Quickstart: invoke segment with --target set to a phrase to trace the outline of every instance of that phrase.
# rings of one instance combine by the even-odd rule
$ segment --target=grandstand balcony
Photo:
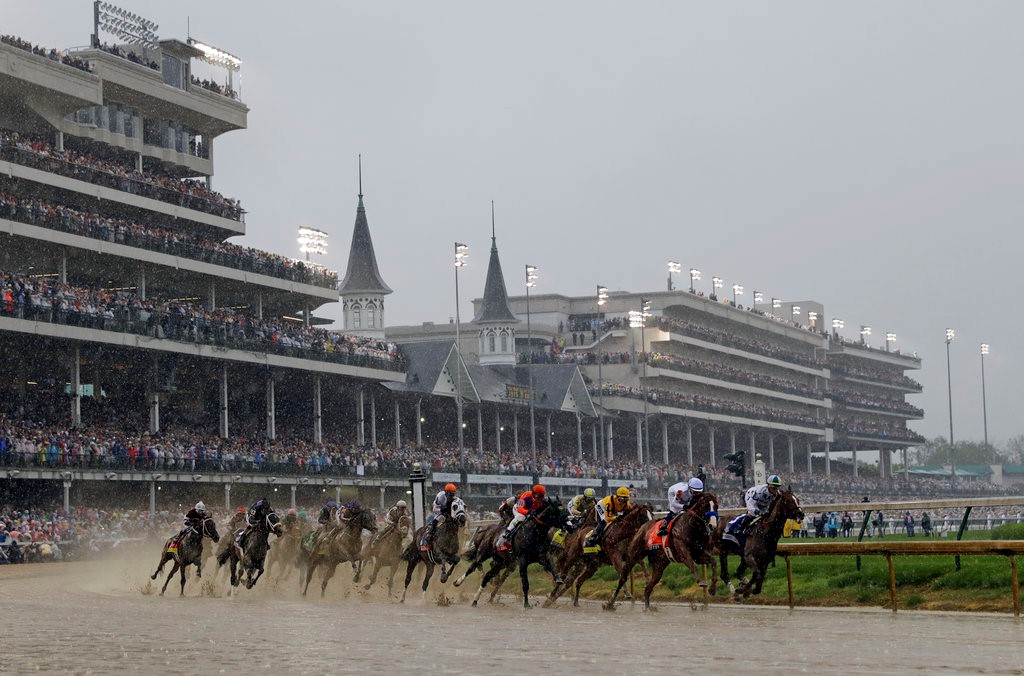
[[[920,393],[924,390],[921,384],[906,376],[896,379],[873,378],[863,374],[853,375],[843,371],[841,366],[831,366],[830,370],[834,381],[841,380],[841,381],[876,387],[880,387],[903,393]]]
[[[855,360],[864,360],[869,363],[874,362],[881,365],[885,365],[904,370],[921,369],[921,360],[918,356],[902,354],[899,350],[890,351],[883,348],[873,348],[864,344],[833,339],[829,342],[828,349],[829,360],[847,358]]]
[[[783,358],[772,356],[743,347],[726,345],[687,335],[680,330],[668,328],[658,331],[659,335],[654,336],[651,340],[668,340],[714,352],[741,358],[756,362],[818,377],[829,378],[828,369],[823,366],[811,365],[810,360],[799,363]]]
[[[847,411],[866,414],[884,416],[909,420],[921,420],[924,416],[923,410],[916,407],[910,407],[910,410],[902,410],[894,408],[885,408],[881,406],[875,407],[840,402],[840,406]]]

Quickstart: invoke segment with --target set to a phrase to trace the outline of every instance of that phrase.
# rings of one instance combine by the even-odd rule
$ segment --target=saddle
[[[744,528],[743,524],[746,514],[741,514],[729,521],[723,534],[722,539],[732,542],[742,548],[745,542],[748,533],[751,527],[760,520],[760,517],[756,517],[749,522]]]

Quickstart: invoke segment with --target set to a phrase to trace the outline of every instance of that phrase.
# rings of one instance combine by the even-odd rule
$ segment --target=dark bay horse
[[[327,584],[334,575],[338,564],[347,561],[351,562],[355,573],[354,582],[358,582],[362,560],[361,553],[363,548],[362,537],[363,530],[374,532],[378,530],[375,516],[371,510],[357,505],[348,505],[340,511],[339,525],[319,537],[309,555],[309,560],[305,570],[305,582],[302,593],[305,595],[315,570],[320,566],[324,567],[321,586],[321,596],[324,596]]]
[[[421,562],[427,567],[422,585],[424,597],[436,564],[441,566],[440,582],[445,583],[460,560],[460,550],[459,531],[466,525],[467,519],[464,503],[460,497],[453,498],[450,517],[442,516],[437,526],[431,550],[423,550],[419,544],[430,527],[426,525],[417,530],[411,543],[405,548],[402,557],[408,563],[401,602],[403,602],[415,568]]]
[[[712,547],[718,552],[722,581],[728,585],[735,595],[746,597],[759,594],[769,565],[773,560],[777,550],[778,541],[783,535],[785,522],[789,519],[803,520],[804,514],[801,509],[799,500],[789,488],[780,491],[767,514],[754,524],[747,534],[741,550],[740,546],[728,539],[723,537],[727,521],[721,519],[712,537]],[[741,580],[748,567],[751,571],[751,580],[741,582],[740,587],[735,587],[731,584],[728,569],[728,557],[731,554],[740,556],[740,561],[735,574]],[[708,589],[711,594],[715,594],[715,583]]]
[[[412,518],[408,515],[402,515],[394,526],[386,528],[364,546],[361,557],[365,562],[373,558],[374,566],[369,580],[364,589],[370,589],[375,582],[380,569],[384,566],[388,566],[390,574],[387,579],[388,594],[392,592],[395,574],[402,558],[402,544],[410,529]]]
[[[272,532],[280,537],[284,531],[283,525],[275,512],[271,510],[264,518],[249,524],[248,528],[237,533],[235,541],[218,555],[218,565],[221,566],[230,561],[231,587],[235,588],[239,585],[243,572],[246,576],[245,587],[250,590],[264,572],[264,563],[269,547],[269,536]]]
[[[717,513],[718,499],[714,492],[702,492],[692,506],[675,517],[670,523],[666,540],[668,545],[653,550],[648,547],[648,540],[651,530],[659,528],[661,519],[652,519],[639,528],[627,546],[624,558],[624,565],[620,568],[618,585],[610,600],[604,607],[608,610],[614,610],[617,599],[635,565],[645,558],[652,569],[645,587],[644,596],[645,608],[650,608],[650,596],[669,564],[674,562],[683,563],[689,568],[700,587],[708,587],[708,582],[698,573],[697,564],[710,564],[712,568],[712,580],[716,580],[715,560],[712,554],[711,540],[718,521]]]
[[[266,572],[269,577],[272,571],[276,566],[278,570],[276,581],[289,577],[298,555],[304,528],[302,524],[297,520],[290,521],[286,518],[282,523],[284,531],[274,543],[267,555]]]
[[[621,571],[626,546],[640,527],[653,518],[653,508],[646,504],[638,504],[630,507],[605,529],[600,549],[597,553],[589,554],[584,552],[584,542],[592,529],[581,528],[567,536],[564,542],[564,551],[560,557],[557,572],[563,583],[555,585],[544,604],[545,608],[551,605],[571,586],[575,586],[573,605],[578,607],[580,591],[585,581],[592,577],[601,565],[608,564],[613,566],[617,572]]]
[[[174,564],[166,579],[160,594],[164,594],[170,580],[176,572],[180,570],[181,595],[183,596],[186,576],[186,568],[190,565],[196,565],[196,578],[202,578],[203,549],[204,537],[208,537],[216,544],[220,538],[212,517],[206,517],[199,531],[191,527],[179,543],[175,551],[170,551],[171,545],[175,538],[170,538],[164,543],[159,564],[155,572],[151,575],[151,579],[155,580],[168,560],[173,560]]]
[[[472,604],[475,607],[485,587],[497,576],[492,600],[511,570],[518,566],[524,598],[524,608],[530,608],[529,597],[529,581],[527,573],[528,567],[531,563],[538,563],[551,575],[556,586],[562,582],[552,564],[549,551],[551,530],[566,527],[567,515],[562,504],[556,497],[547,497],[544,501],[541,509],[533,516],[522,522],[511,537],[511,549],[496,552],[491,544],[493,562],[488,572],[484,575]],[[477,562],[480,553],[478,549]]]

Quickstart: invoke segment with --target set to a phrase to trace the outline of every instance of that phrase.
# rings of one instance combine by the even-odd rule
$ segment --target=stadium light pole
[[[300,227],[298,231],[299,236],[297,240],[300,245],[300,251],[304,253],[306,262],[310,261],[310,254],[326,255],[328,234],[318,229],[314,228]]]
[[[673,279],[672,277],[673,273],[681,273],[681,264],[675,261],[668,261],[667,265],[668,269],[667,291],[674,291]]]
[[[861,325],[860,330],[860,338],[861,344],[867,346],[867,341],[866,337],[871,335],[872,331],[871,326]]]
[[[712,278],[712,283],[713,287],[712,294],[712,299],[717,300],[717,290],[723,287],[723,279],[716,276]]]
[[[530,394],[530,410],[531,452],[532,472],[537,472],[535,421],[535,401],[533,370],[532,365],[533,361],[532,336],[530,317],[530,289],[536,286],[539,268],[531,265],[525,265],[527,326],[528,332],[528,362],[527,366]]]
[[[885,337],[886,347],[887,352],[891,351],[891,344],[896,341],[897,335],[893,332],[887,332]]]
[[[980,344],[981,366],[982,385],[983,405],[983,418],[984,442],[986,449],[988,448],[987,421],[987,407],[986,394],[985,371],[984,365],[985,363],[985,356],[989,354],[989,345],[985,343]]]
[[[648,359],[646,354],[645,331],[646,318],[651,316],[650,310],[651,304],[650,299],[640,298],[641,307],[640,311],[629,311],[630,328],[640,328],[641,334],[641,353],[643,357],[643,371],[641,380],[644,409],[643,442],[644,453],[645,457],[641,462],[649,462],[650,455],[649,440],[649,413],[647,389],[647,363]]]
[[[808,318],[809,324],[812,329],[816,329],[817,325],[818,313],[814,311],[808,311]]]
[[[955,337],[955,330],[951,328],[945,328],[945,338],[947,358],[947,379],[949,410],[949,437],[950,449],[949,453],[951,468],[951,481],[955,482],[955,469],[953,423],[952,394],[951,381],[950,354],[950,345],[953,341]]]
[[[465,267],[468,262],[468,246],[455,241],[455,289],[456,311],[456,353],[458,361],[456,368],[456,378],[457,388],[456,397],[457,419],[457,437],[459,449],[460,467],[464,472],[466,466],[463,427],[463,406],[461,386],[461,369],[462,363],[460,337],[459,288],[458,280],[460,268]]]
[[[763,304],[764,296],[762,292],[754,290],[753,295],[753,303],[754,309],[759,304]]]
[[[837,332],[845,327],[845,323],[843,319],[839,318],[833,318],[832,322],[833,336],[838,339],[839,336]]]
[[[801,307],[798,305],[791,305],[791,317],[792,321],[796,322],[799,320],[795,319],[800,316],[801,312]]]
[[[737,295],[743,295],[744,291],[744,287],[738,283],[732,285],[733,297],[733,306],[738,307],[737,302]]]
[[[605,441],[604,436],[605,432],[603,424],[603,386],[602,359],[599,353],[596,356],[598,364],[599,382],[599,405],[602,411],[599,411],[600,437],[600,460],[604,460],[606,454]],[[597,298],[598,314],[600,315],[602,307],[607,303],[608,295],[608,288],[598,284],[597,287]]]
[[[690,276],[690,287],[689,289],[690,293],[695,293],[695,289],[694,282],[701,279],[701,272],[697,269],[691,268],[689,272]]]

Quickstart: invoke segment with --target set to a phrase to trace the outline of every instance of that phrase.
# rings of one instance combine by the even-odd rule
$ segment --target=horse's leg
[[[524,599],[524,608],[527,609],[531,608],[529,601],[529,581],[527,571],[529,563],[525,556],[521,556],[519,562],[519,571]]]
[[[165,592],[170,580],[179,569],[179,564],[177,560],[174,560],[174,564],[166,579],[160,593],[161,597]]]
[[[476,571],[477,569],[482,567],[484,560],[478,555],[473,560],[471,564],[467,570],[453,582],[454,586],[457,587],[461,585],[469,575]]]
[[[426,597],[427,589],[431,578],[434,571],[435,564],[430,561],[425,561],[425,570],[424,579],[422,585],[422,589],[424,597]]]
[[[491,594],[488,603],[494,603],[500,594],[501,590],[512,571],[512,566],[507,564],[502,564],[496,580],[493,582]]]
[[[472,603],[472,607],[476,607],[479,599],[486,585],[497,575],[498,569],[501,565],[498,558],[494,558],[492,562],[491,568],[483,575],[475,597]],[[500,583],[496,586],[500,588]],[[493,600],[494,593],[491,598]]]
[[[186,571],[187,565],[183,563],[180,566],[180,596],[184,596],[184,589],[186,581]]]
[[[604,606],[604,610],[615,610],[615,606],[618,596],[625,585],[631,574],[636,562],[631,560],[626,560],[619,573],[619,578],[617,586],[608,602]]]
[[[165,545],[162,551],[161,558],[157,568],[151,576],[151,580],[155,580],[162,570],[166,562],[170,557],[166,551],[167,547]]]
[[[443,560],[440,564],[440,581],[442,584],[446,582],[454,571],[460,560],[457,554],[454,559]]]
[[[650,597],[655,587],[660,581],[669,562],[666,555],[648,557],[651,569],[649,578],[645,586],[644,593],[644,598],[645,610],[650,610]]]
[[[321,597],[325,596],[326,587],[329,581],[334,575],[339,562],[327,562],[324,569],[321,587]]]
[[[382,565],[382,560],[380,556],[376,556],[374,560],[374,565],[369,582],[365,585],[364,589],[370,589],[375,582],[377,578],[378,573]]]
[[[317,566],[317,562],[311,556],[305,565],[305,583],[302,592],[303,597],[307,594],[308,588],[314,572]]]
[[[579,598],[582,586],[586,580],[593,576],[600,564],[596,562],[587,562],[586,566],[576,579],[573,603],[574,607],[579,607]]]
[[[413,559],[408,561],[408,563],[401,600],[400,602],[404,602],[409,585],[415,568],[418,562],[418,559]]]
[[[387,580],[388,596],[392,594],[393,589],[393,585],[396,572],[398,565],[398,561],[393,561],[388,565],[389,569],[389,575]]]

